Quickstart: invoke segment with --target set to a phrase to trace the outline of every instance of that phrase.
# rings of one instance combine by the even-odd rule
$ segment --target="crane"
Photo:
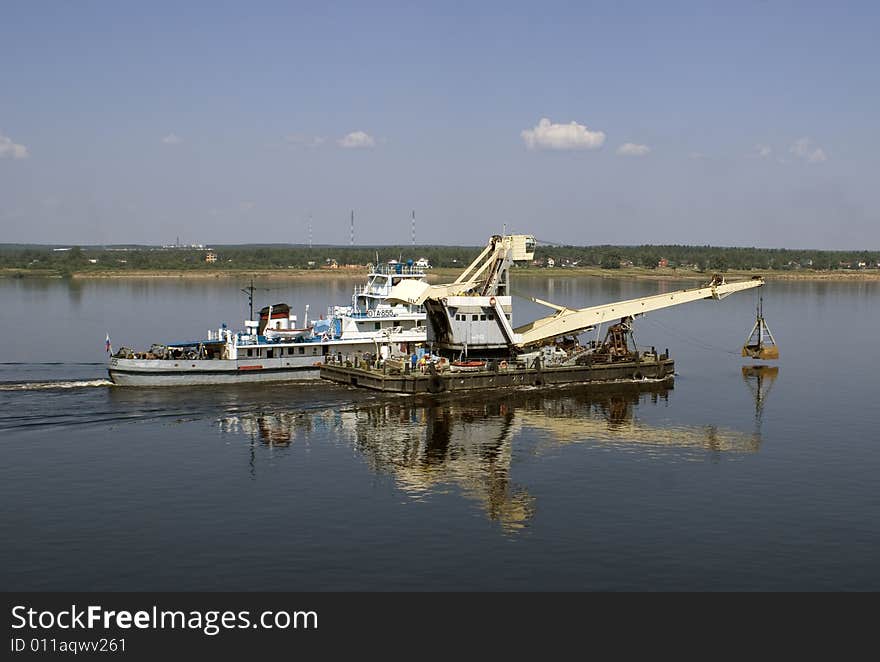
[[[720,300],[734,293],[762,286],[764,282],[763,278],[756,276],[749,280],[727,283],[717,274],[705,287],[681,290],[629,300],[578,309],[574,309],[549,304],[558,311],[553,315],[541,318],[513,330],[514,346],[522,348],[541,343],[549,339],[580,332],[617,318],[632,318],[652,311],[704,299]]]
[[[493,235],[484,249],[452,283],[432,285],[419,281],[407,281],[393,288],[390,294],[392,300],[425,306],[428,319],[428,341],[442,352],[470,354],[485,357],[519,355],[555,343],[560,339],[568,337],[575,339],[578,334],[613,320],[621,320],[609,332],[605,345],[622,354],[628,353],[625,339],[630,331],[633,319],[648,312],[703,299],[720,300],[731,294],[763,286],[764,278],[756,276],[751,279],[728,283],[718,274],[705,286],[583,308],[573,308],[531,297],[529,299],[556,312],[520,326],[513,327],[512,300],[509,282],[509,268],[515,262],[533,260],[536,242],[532,235]]]

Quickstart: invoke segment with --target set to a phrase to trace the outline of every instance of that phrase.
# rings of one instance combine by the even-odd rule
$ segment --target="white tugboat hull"
[[[179,361],[112,358],[108,367],[110,381],[121,386],[178,386],[273,382],[313,379],[319,378],[319,368],[313,357],[299,361],[295,358],[266,359],[259,362],[235,360],[189,360]]]

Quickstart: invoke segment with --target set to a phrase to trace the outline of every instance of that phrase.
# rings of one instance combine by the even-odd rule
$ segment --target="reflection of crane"
[[[551,344],[567,336],[573,338],[580,333],[612,320],[620,320],[626,324],[633,318],[648,312],[703,299],[719,300],[733,293],[762,286],[765,282],[760,277],[729,283],[717,275],[704,287],[677,291],[597,306],[575,309],[534,298],[530,300],[555,310],[552,314],[518,327],[512,325],[512,304],[509,285],[509,268],[513,262],[530,260],[534,257],[535,239],[529,235],[494,235],[482,252],[452,284],[434,285],[413,281],[403,283],[391,290],[391,298],[412,304],[424,304],[428,314],[429,330],[428,340],[447,353],[455,353],[463,350],[488,356],[517,354]]]
[[[765,402],[779,373],[779,367],[775,366],[759,365],[743,366],[742,371],[743,379],[751,391],[755,401],[755,416],[756,426],[760,427]]]
[[[271,414],[251,404],[218,420],[221,434],[249,439],[251,477],[257,479],[256,464],[268,452],[276,459],[293,458],[287,451],[289,443],[309,445],[315,437],[348,440],[374,472],[392,475],[398,488],[416,499],[455,487],[461,496],[478,504],[487,517],[511,534],[528,526],[538,513],[536,496],[516,480],[516,464],[541,455],[543,450],[557,445],[584,443],[630,449],[639,453],[672,452],[754,453],[760,449],[761,436],[713,426],[653,424],[637,415],[665,402],[672,391],[659,383],[644,389],[622,384],[600,392],[570,386],[552,390],[492,391],[479,399],[455,394],[440,400],[397,399],[371,400],[306,410],[302,406],[285,409],[283,403],[273,403]]]

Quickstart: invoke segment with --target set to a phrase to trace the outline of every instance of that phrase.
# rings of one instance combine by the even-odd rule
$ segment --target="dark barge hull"
[[[406,373],[392,373],[378,369],[365,369],[337,363],[328,363],[320,366],[320,378],[338,383],[385,392],[413,394],[455,392],[473,390],[528,386],[536,387],[569,384],[596,385],[630,383],[673,383],[674,361],[668,357],[654,361],[628,361],[564,367],[551,367],[469,372],[445,372],[436,374]]]

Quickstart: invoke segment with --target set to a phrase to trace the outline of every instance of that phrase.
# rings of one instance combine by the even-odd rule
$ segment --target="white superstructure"
[[[368,361],[393,355],[411,355],[425,342],[427,334],[424,309],[418,304],[391,303],[386,300],[391,288],[404,281],[425,279],[424,270],[410,265],[371,265],[366,285],[355,288],[350,305],[329,307],[327,317],[309,322],[307,315],[300,327],[287,304],[276,304],[262,308],[258,320],[246,320],[242,331],[222,327],[209,331],[206,338],[194,341],[154,344],[149,351],[137,352],[124,347],[110,357],[108,369],[111,380],[116,384],[149,386],[217,384],[242,382],[281,381],[318,377],[318,367],[328,354],[340,354]]]

